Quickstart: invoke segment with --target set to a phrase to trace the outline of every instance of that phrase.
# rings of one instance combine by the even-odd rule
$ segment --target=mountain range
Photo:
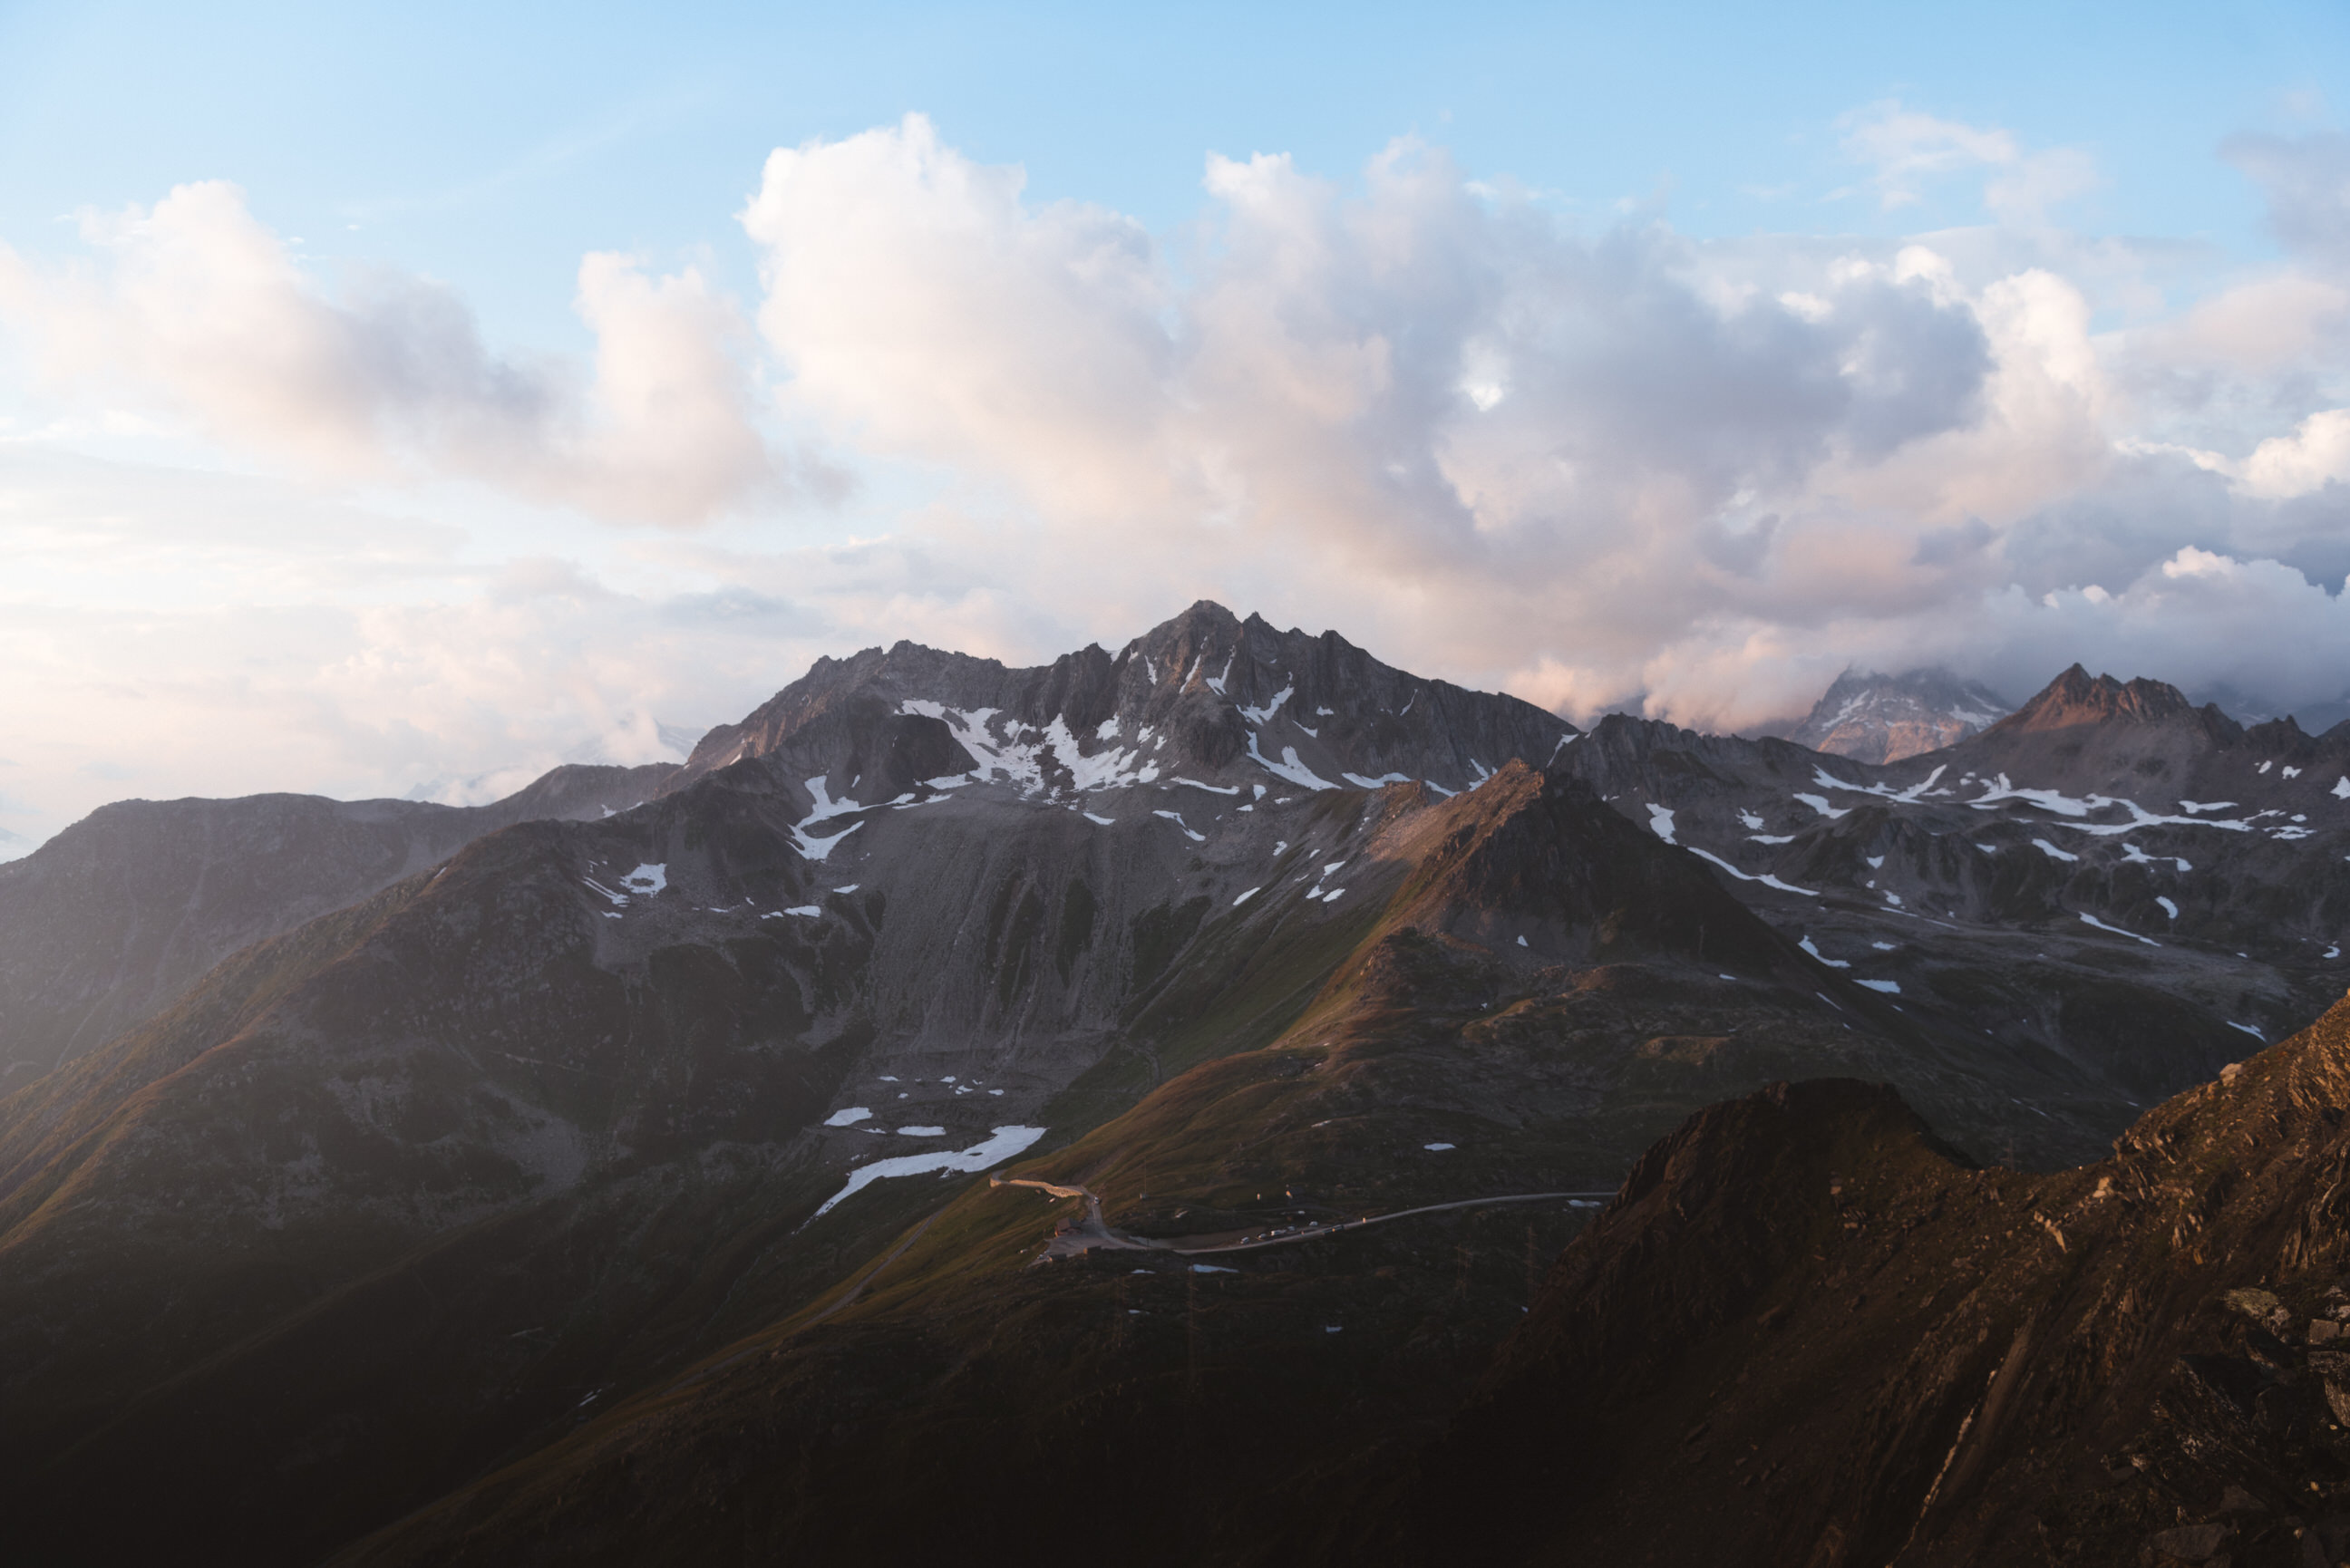
[[[910,1563],[1001,1542],[1026,1559],[1157,1562],[1442,1561],[1441,1542],[1492,1541],[1492,1561],[1722,1560],[1983,1562],[2050,1517],[2076,1554],[2217,1520],[2229,1541],[2327,1540],[2315,1505],[2273,1483],[2309,1446],[2218,1461],[2163,1356],[2251,1357],[2210,1376],[2253,1418],[2270,1377],[2309,1426],[2331,1243],[2260,1205],[2320,1214],[2344,1101],[2332,1061],[2350,896],[2350,731],[2239,724],[2162,685],[2066,671],[2023,707],[1942,748],[1878,763],[1612,715],[1589,730],[1203,602],[1131,642],[1025,670],[907,644],[825,661],[671,768],[564,770],[488,808],[273,797],[108,806],[0,875],[0,1463],[13,1536],[36,1563],[703,1563],[741,1557]],[[2069,1430],[2095,1416],[2147,1461],[2096,1483]],[[2210,1303],[2264,1290],[2292,1321]],[[2220,1483],[2268,1511],[2224,1512]]]

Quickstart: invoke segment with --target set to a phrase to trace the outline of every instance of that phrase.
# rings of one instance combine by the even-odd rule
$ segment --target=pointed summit
[[[1202,598],[1168,622],[1159,629],[1207,631],[1229,636],[1236,634],[1243,623],[1241,618],[1217,601]],[[1247,619],[1263,625],[1262,617],[1253,613]]]
[[[2014,713],[1961,743],[1962,763],[1988,777],[2000,773],[2079,797],[2100,794],[2134,798],[2167,792],[2174,798],[2243,799],[2247,782],[2220,758],[2239,755],[2245,732],[2214,704],[2197,708],[2174,686],[2144,678],[2123,682],[2107,674],[2092,677],[2076,662]]]
[[[2092,678],[2077,661],[1995,729],[2015,732],[2034,732],[2109,722],[2161,723],[2202,721],[2208,728],[2211,720],[2228,722],[2214,706],[2199,711],[2177,687],[2140,677],[2125,683],[2106,673]]]

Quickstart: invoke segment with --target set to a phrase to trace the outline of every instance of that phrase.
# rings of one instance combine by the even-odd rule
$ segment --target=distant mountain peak
[[[1806,719],[1787,738],[1813,749],[1878,764],[1946,747],[1996,722],[2010,711],[2010,704],[1984,685],[1964,680],[1942,667],[1928,667],[1894,675],[1847,669],[1829,688]]]
[[[2000,728],[2020,733],[2110,722],[2163,723],[2207,718],[2178,689],[2165,682],[2141,678],[2124,682],[2106,673],[2092,678],[2077,661],[2002,722]]]

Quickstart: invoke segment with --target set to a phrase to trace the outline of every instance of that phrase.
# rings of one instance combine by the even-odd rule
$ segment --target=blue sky
[[[1204,153],[1291,152],[1303,167],[1342,175],[1399,134],[1441,142],[1482,179],[1514,178],[1565,213],[1602,223],[1627,202],[1660,208],[1691,235],[1775,231],[1893,234],[1977,221],[1980,193],[1961,179],[1929,182],[1921,205],[1891,213],[1847,194],[1859,172],[1839,145],[1838,119],[1884,99],[2094,154],[2102,175],[2085,220],[2103,232],[2210,241],[2236,258],[2267,254],[2259,196],[2217,153],[2241,130],[2296,130],[2331,116],[2325,87],[2350,80],[2350,9],[2338,5],[1969,5],[1964,6],[1253,5],[500,6],[98,4],[0,10],[0,233],[25,245],[76,209],[147,202],[187,179],[234,179],[272,224],[323,257],[349,256],[461,280],[493,327],[536,337],[575,332],[560,287],[585,249],[713,254],[747,277],[748,251],[728,224],[770,147],[842,137],[920,109],[974,160],[1024,167],[1032,197],[1101,202],[1166,229],[1199,213]]]
[[[822,653],[907,637],[1021,659],[1129,635],[1201,594],[1350,637],[1422,671],[1517,691],[1578,719],[1617,706],[1725,729],[1799,712],[1845,663],[1946,662],[2022,695],[2074,658],[2173,680],[2254,711],[2334,711],[2350,651],[2350,148],[2334,85],[2350,80],[2350,11],[2340,6],[1461,7],[0,5],[0,653],[28,676],[0,700],[0,856],[21,852],[106,797],[279,788],[475,798],[563,758],[664,755],[660,728],[733,719]]]

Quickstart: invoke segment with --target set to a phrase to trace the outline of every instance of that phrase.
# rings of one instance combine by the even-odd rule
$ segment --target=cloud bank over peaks
[[[2076,657],[2202,686],[2225,679],[2285,706],[2343,694],[2322,661],[2244,669],[2241,607],[2248,594],[2334,648],[2334,561],[2350,414],[2311,403],[2344,363],[2319,327],[2340,297],[2332,275],[2303,259],[2240,278],[2181,313],[2161,306],[2171,253],[2062,232],[2048,214],[2097,178],[2079,153],[1881,104],[1845,121],[1847,151],[1890,207],[1925,179],[1981,179],[1989,224],[1900,242],[1770,235],[1700,243],[1648,216],[1590,231],[1467,176],[1440,150],[1398,141],[1347,191],[1275,155],[1207,160],[1201,223],[1164,237],[1100,206],[1025,201],[1021,171],[968,160],[923,119],[775,152],[741,220],[763,255],[761,326],[792,410],[867,452],[937,463],[1001,488],[1040,534],[1022,576],[1029,592],[1124,607],[1170,585],[1355,634],[1456,678],[1500,682],[1579,717],[1627,701],[1683,722],[1728,728],[1800,711],[1846,661],[1940,662],[2027,691]],[[2181,590],[2182,561],[2240,570],[2232,597]],[[2293,233],[2329,233],[2304,212],[2330,185],[2294,169]],[[2228,452],[2165,438],[2224,435]]]
[[[83,265],[42,267],[0,244],[0,320],[30,341],[39,370],[54,390],[186,418],[215,440],[338,480],[457,476],[612,519],[691,524],[791,480],[757,430],[744,324],[693,268],[655,278],[627,255],[591,253],[578,268],[575,307],[598,337],[592,369],[552,358],[504,358],[486,349],[462,299],[445,286],[384,270],[359,275],[341,299],[321,292],[286,244],[254,218],[239,188],[217,181],[181,185],[150,207],[82,217],[82,236],[92,253]]]
[[[1775,564],[1852,526],[1793,515],[1823,472],[1865,478],[1918,444],[1981,427],[1989,397],[2024,397],[2000,364],[1993,330],[1930,254],[1835,260],[1794,289],[1766,293],[1711,270],[1703,249],[1648,222],[1581,236],[1525,202],[1482,194],[1441,151],[1400,142],[1372,161],[1355,196],[1274,155],[1208,161],[1211,218],[1181,249],[1098,207],[1024,202],[1019,171],[975,165],[917,115],[897,126],[775,152],[742,220],[763,253],[762,331],[789,378],[783,397],[847,441],[983,475],[1012,489],[1069,558],[1097,576],[1203,583],[1237,602],[1297,608],[1331,623],[1409,597],[1429,652],[1452,669],[1503,670],[1561,633],[1612,664],[1654,648],[1660,629],[1807,587],[1778,581]],[[1929,528],[1965,496],[1938,495]],[[1312,573],[1315,597],[1283,585]]]

